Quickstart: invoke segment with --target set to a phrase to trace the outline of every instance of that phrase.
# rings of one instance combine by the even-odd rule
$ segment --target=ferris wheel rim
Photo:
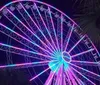
[[[49,7],[54,9],[62,14],[75,24],[78,28],[82,30],[80,26],[72,19],[68,16],[62,11],[55,7],[45,2],[44,2],[37,0],[18,0],[14,1],[11,1],[2,7],[0,8],[0,12],[1,11],[8,6],[12,4],[16,3],[20,1],[24,1],[22,2],[26,1],[30,1],[35,2],[46,5],[46,6],[50,6]]]

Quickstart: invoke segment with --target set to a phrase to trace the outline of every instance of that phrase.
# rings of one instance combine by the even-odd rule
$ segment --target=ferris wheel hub
[[[53,62],[49,62],[49,64],[48,64],[51,70],[54,71],[55,71],[56,67],[57,69],[56,72],[58,72],[58,71],[63,65],[64,70],[67,70],[69,66],[70,61],[71,63],[71,58],[69,54],[66,52],[57,51],[53,53],[53,56],[55,61]],[[53,66],[54,65],[56,66]],[[54,67],[51,67],[52,66]],[[57,67],[58,67],[59,68],[57,68]]]
[[[68,63],[72,62],[71,61],[71,57],[69,53],[64,51],[62,54],[64,56],[62,56],[65,62],[66,61]]]

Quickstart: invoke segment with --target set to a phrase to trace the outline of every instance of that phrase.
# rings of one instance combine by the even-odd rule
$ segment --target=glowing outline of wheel
[[[53,15],[51,13],[51,8],[55,10],[56,11],[58,11],[61,15],[60,19],[61,21],[61,27],[63,31],[62,23],[63,24],[62,20],[64,20],[63,16],[64,17],[65,17],[70,21],[72,21],[67,23],[67,26],[68,24],[69,28],[72,28],[69,33],[67,43],[64,44],[66,45],[66,46],[64,51],[62,51],[63,48],[59,46],[59,43],[57,44],[58,40],[57,42],[56,37],[55,37],[56,44],[55,41],[54,43],[51,37],[52,44],[50,44],[48,40],[46,41],[49,43],[50,47],[49,47],[44,43],[43,42],[41,43],[47,47],[48,48],[42,49],[44,48],[39,47],[36,43],[35,45],[41,49],[44,50],[49,53],[49,58],[54,59],[53,63],[49,61],[36,62],[28,63],[16,64],[0,66],[0,68],[12,67],[16,67],[29,65],[39,64],[49,62],[49,68],[46,69],[31,79],[29,80],[31,81],[38,77],[39,76],[46,71],[50,69],[52,70],[46,82],[44,83],[47,85],[52,83],[52,81],[51,81],[54,75],[57,73],[57,74],[62,73],[63,69],[64,71],[66,70],[68,71],[66,74],[68,78],[68,81],[71,85],[73,82],[73,84],[78,82],[80,84],[84,84],[84,82],[83,82],[78,78],[75,75],[72,70],[72,69],[82,76],[82,77],[88,81],[92,84],[95,84],[85,76],[79,72],[74,68],[73,67],[69,68],[69,65],[71,65],[86,72],[91,74],[98,78],[100,78],[100,76],[95,73],[89,71],[85,69],[75,65],[70,62],[72,62],[76,63],[89,64],[96,65],[96,66],[100,64],[96,62],[88,62],[84,61],[80,62],[81,61],[76,61],[72,60],[71,56],[72,57],[75,57],[95,50],[95,54],[94,52],[93,55],[99,56],[99,53],[91,41],[88,37],[89,36],[85,35],[84,36],[80,34],[80,38],[81,38],[79,41],[74,44],[76,46],[72,46],[72,47],[67,53],[66,50],[66,49],[70,41],[69,41],[71,37],[73,31],[75,27],[78,27],[79,28],[78,30],[80,30],[80,28],[76,23],[65,14],[54,7],[47,4],[39,1],[25,0],[26,1],[30,1],[34,2],[35,6],[37,7],[36,3],[42,4],[48,7],[48,11],[50,15],[50,20],[51,18],[52,26],[54,24],[52,20],[53,20],[52,17]],[[85,37],[86,39],[84,41],[88,40],[91,45],[89,48],[90,49],[83,52],[79,53],[78,53],[74,55],[69,54]],[[44,56],[46,57],[47,55],[42,54],[38,54],[32,51],[30,51],[16,47],[1,43],[0,42],[0,46],[8,47],[9,48],[16,49],[18,50],[27,52],[39,55]],[[8,6],[14,3],[16,3],[20,1],[25,1],[23,0],[17,0],[19,1],[14,1],[6,5],[0,9],[0,11],[1,11]],[[56,83],[57,84],[62,85],[62,80],[60,81],[59,82],[57,81],[61,78],[62,79],[62,76],[56,75],[57,78]],[[33,44],[35,44],[31,42],[31,41],[26,38],[22,36],[10,29],[11,32],[13,32],[17,35],[23,38]],[[32,16],[31,18],[24,6],[20,3],[20,4],[25,12],[27,14],[32,21]],[[23,26],[27,28],[27,30],[31,32],[32,34],[33,32],[29,29],[28,28],[28,27],[19,20],[19,21]],[[57,67],[55,71],[55,68],[51,68],[56,65],[55,62],[58,63],[59,62],[61,67],[60,68],[58,64],[57,63],[58,68]],[[18,18],[14,16],[16,16],[17,15],[13,15],[13,14],[8,8],[7,10],[8,12],[18,20]],[[1,26],[7,29],[8,31],[9,29],[6,25],[5,25],[1,23],[0,22],[0,26]],[[65,52],[68,58],[69,56],[70,58],[70,60],[66,61],[66,56],[64,56],[63,52]],[[59,59],[57,58],[53,58],[55,57],[60,55],[62,62],[58,61]],[[60,45],[62,45],[65,43],[62,40],[63,39],[62,37],[61,41],[60,43],[64,43]],[[39,8],[36,8],[38,13],[40,12]],[[46,27],[45,22],[43,22],[43,23],[46,29]],[[76,81],[72,79],[73,77],[77,80]],[[63,84],[66,85],[66,83],[64,80]],[[75,30],[76,34],[77,32],[77,28]],[[54,53],[52,54],[50,53],[49,51],[50,51]],[[35,24],[37,27],[38,28],[37,24],[35,22]],[[69,70],[72,74],[72,75],[69,73]],[[41,17],[39,18],[43,21]],[[44,49],[46,49],[50,50],[48,51]],[[65,80],[65,75],[63,77]],[[54,51],[56,48],[56,52]],[[88,46],[87,42],[86,45]],[[40,16],[42,15],[40,14],[39,14]],[[59,18],[59,17],[60,16],[56,17]],[[64,31],[60,32],[63,33],[63,32]],[[58,38],[59,34],[57,37]],[[63,37],[62,35],[60,36]],[[51,46],[54,45],[53,47]],[[60,53],[58,52],[61,51]],[[54,35],[56,36],[56,34]],[[50,56],[52,55],[52,57]]]

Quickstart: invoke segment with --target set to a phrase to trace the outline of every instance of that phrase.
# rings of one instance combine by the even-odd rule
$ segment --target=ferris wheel
[[[54,7],[46,3],[40,1],[34,0],[16,0],[18,1],[13,1],[4,6],[0,9],[0,52],[1,56],[5,61],[4,63],[0,63],[0,70],[3,69],[20,69],[24,68],[29,76],[29,82],[33,82],[34,84],[35,85],[96,85],[97,80],[99,83],[100,79],[100,73],[99,66],[100,68],[99,57],[99,53],[98,51],[90,39],[86,34],[84,36],[82,33],[82,29],[69,17],[61,11]]]

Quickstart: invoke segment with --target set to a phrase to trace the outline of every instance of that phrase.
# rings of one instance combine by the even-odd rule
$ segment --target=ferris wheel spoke
[[[63,15],[61,13],[61,51],[63,51]]]
[[[71,56],[72,58],[85,54],[93,51],[95,49],[89,49],[89,50],[81,52],[82,53],[78,53],[76,54]]]
[[[72,83],[72,85],[75,85],[73,84],[77,85],[77,81],[76,83],[75,79],[71,73],[69,69],[68,71],[67,71]]]
[[[29,40],[23,36],[13,30],[1,23],[0,24],[0,25],[8,30],[12,33],[16,34],[18,37],[21,37],[19,38],[25,40],[23,41],[24,43],[23,44],[26,42],[30,43],[31,45],[30,47],[33,51],[34,50],[31,46],[33,46],[33,45],[38,47],[39,48],[43,51],[48,53],[51,54],[50,52],[45,49],[41,47],[37,44],[36,43]],[[29,46],[29,43],[28,45]],[[26,46],[27,46],[27,45],[26,45]]]
[[[70,63],[75,63],[77,65],[90,66],[96,66],[100,67],[100,63],[99,62],[95,62],[85,61],[80,61],[74,60]]]
[[[85,83],[83,81],[79,79],[79,80],[81,83],[81,85],[85,85]]]
[[[71,68],[69,68],[69,70],[72,75],[75,79],[79,85],[82,85],[81,81],[75,74]]]
[[[20,4],[24,11],[30,19],[32,22],[36,27],[36,29],[37,27],[40,32],[43,32],[41,31],[40,30],[40,29],[31,16],[22,4],[20,2]],[[53,52],[53,50],[43,42],[44,41],[40,39],[35,33],[35,30],[33,35],[46,47],[52,52]],[[31,29],[32,29],[32,27],[29,23],[25,18],[23,14],[18,10],[19,12],[23,17],[26,22],[27,22]],[[44,37],[46,36],[42,33]],[[47,40],[47,39],[46,38],[46,40]],[[32,41],[33,41],[33,40],[32,39]]]
[[[54,47],[52,45],[49,40],[47,38],[43,31],[44,29],[42,30],[42,28],[44,26],[45,29],[46,29],[47,32],[47,28],[45,28],[46,25],[41,15],[39,10],[36,4],[34,3],[34,5],[36,9],[34,14],[34,12],[33,9],[31,9],[32,10],[32,12],[38,24],[37,26],[39,25],[38,29],[43,36],[46,41],[54,51],[55,50]],[[41,24],[43,24],[43,26],[40,26]],[[45,24],[45,27],[44,24]],[[37,18],[37,17],[39,17]],[[39,20],[38,19],[39,19]],[[43,23],[44,22],[44,23]],[[40,28],[41,28],[41,29]],[[48,33],[47,34],[48,34]]]
[[[52,80],[51,82],[50,79],[53,80],[52,76],[55,74],[55,73],[51,71],[44,85],[48,85],[46,84],[50,85],[52,84]],[[48,83],[49,81],[49,84]]]
[[[0,69],[8,68],[21,67],[27,67],[30,66],[28,67],[40,66],[44,66],[41,64],[47,64],[45,63],[54,62],[52,61],[41,61],[39,62],[34,62],[24,63],[16,64],[12,64],[0,66]]]
[[[84,72],[83,74],[87,76],[97,80],[100,81],[100,75],[86,69],[79,66],[75,65],[71,63],[69,64],[71,65],[77,68],[77,69],[83,71],[81,72],[85,71]],[[92,75],[92,76],[91,77],[91,75]]]
[[[54,36],[56,41],[56,45],[59,50],[60,50],[60,49],[57,36],[55,28],[53,19],[51,11],[52,10],[48,7],[49,14],[51,23],[52,23],[52,29],[54,33]]]
[[[68,81],[66,80],[66,76],[64,74],[63,77],[63,85],[67,85]],[[65,82],[67,81],[67,83]]]
[[[72,33],[74,29],[74,23],[73,26],[69,29],[69,33],[67,35],[65,41],[66,39],[65,43],[66,42],[64,50],[65,52],[67,48],[71,37],[72,35]]]
[[[85,35],[78,41],[77,42],[68,52],[69,53],[81,42],[85,37]]]
[[[85,79],[87,80],[85,81],[87,81],[93,85],[97,85],[89,79],[80,72],[75,69],[72,67],[70,68],[74,69],[72,70],[78,73],[80,75]]]
[[[44,70],[35,76],[28,81],[32,81],[44,73],[50,69],[50,67],[48,67],[48,68]],[[51,66],[52,67],[53,67],[58,63],[56,63]]]
[[[60,50],[60,51],[64,50],[62,49],[63,39],[63,15],[61,13],[57,19],[57,37]],[[58,16],[58,14],[54,15],[57,16]]]
[[[59,65],[55,68],[54,72],[50,75],[50,79],[48,78],[45,84],[46,85],[51,85],[53,78],[56,73],[56,72],[59,67]]]
[[[19,48],[19,47],[15,47],[16,46],[8,45],[8,44],[0,43],[0,50],[10,52],[12,53],[18,54],[23,56],[26,56],[31,58],[40,59],[43,57],[47,58],[47,59],[52,59],[52,57],[50,56],[43,54],[39,52],[30,51],[25,49],[27,49]],[[39,57],[38,58],[34,57],[35,55],[39,55]],[[9,50],[10,49],[10,50]],[[40,58],[39,58],[40,57]],[[54,58],[53,58],[54,59]]]
[[[62,65],[57,73],[56,84],[57,85],[63,85],[64,81],[63,83],[64,78],[62,77],[64,77],[63,74],[63,67]]]
[[[66,78],[69,78],[67,80],[69,85],[72,85],[72,83],[68,73],[68,71],[66,71],[65,74]]]

